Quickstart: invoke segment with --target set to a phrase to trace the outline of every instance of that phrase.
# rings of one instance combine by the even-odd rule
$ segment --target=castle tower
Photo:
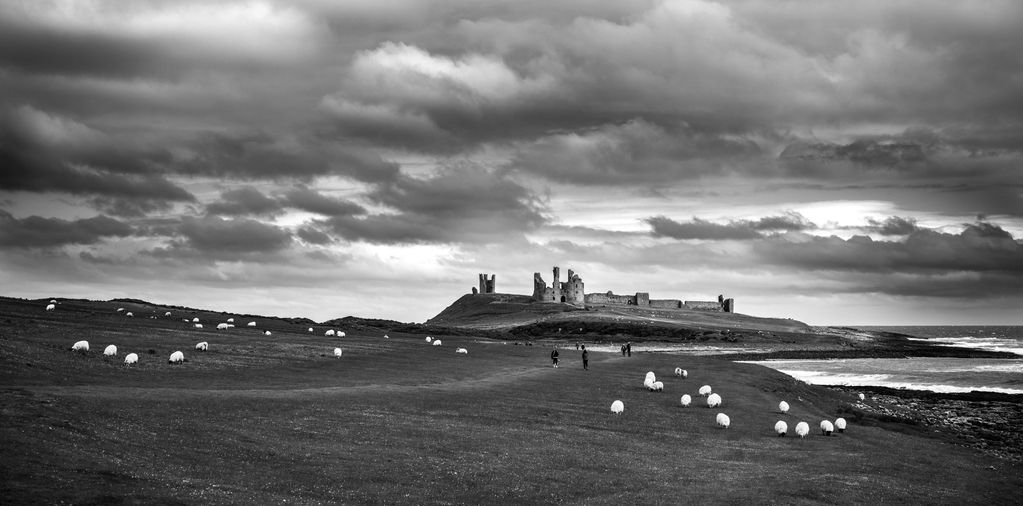
[[[479,276],[479,293],[496,293],[496,274],[491,274],[488,280],[487,274],[480,273]]]
[[[562,284],[560,281],[560,268],[557,266],[553,266],[553,275],[551,301],[554,302],[562,302]]]

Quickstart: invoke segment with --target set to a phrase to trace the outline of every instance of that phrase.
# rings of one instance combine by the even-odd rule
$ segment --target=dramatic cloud
[[[713,240],[746,240],[764,237],[766,233],[785,231],[801,231],[814,229],[818,227],[798,213],[789,212],[783,215],[765,217],[757,220],[748,220],[732,221],[727,224],[718,224],[695,217],[689,222],[678,222],[663,216],[650,217],[645,220],[652,227],[652,234],[656,237],[666,237],[683,240],[690,239]]]
[[[186,217],[182,222],[179,231],[186,238],[189,245],[200,251],[231,254],[258,253],[265,253],[278,251],[288,246],[292,240],[291,234],[287,231],[275,226],[244,218],[229,220],[215,217],[199,218]]]
[[[222,192],[220,201],[209,204],[206,209],[209,214],[230,215],[272,215],[280,213],[282,209],[281,204],[276,200],[268,197],[253,187],[242,187]]]
[[[132,234],[132,228],[126,224],[105,216],[101,216],[73,221],[33,216],[22,219],[17,219],[0,209],[0,246],[24,248],[52,247],[73,244],[94,244],[106,238],[124,237]]]
[[[869,222],[870,227],[880,234],[885,236],[906,235],[919,230],[916,220],[893,216],[881,221],[871,219]]]
[[[343,216],[363,214],[367,211],[363,207],[353,203],[328,197],[316,191],[304,186],[298,186],[286,192],[282,200],[286,205],[302,210],[327,216]]]

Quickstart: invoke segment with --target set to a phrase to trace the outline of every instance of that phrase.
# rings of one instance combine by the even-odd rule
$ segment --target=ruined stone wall
[[[496,274],[491,274],[489,278],[488,278],[487,274],[480,273],[479,276],[479,286],[478,291],[485,294],[490,293],[496,293]]]
[[[625,295],[617,295],[610,291],[603,293],[595,293],[585,294],[585,303],[590,304],[608,304],[631,305],[636,305],[636,300],[635,296]]]
[[[640,306],[646,307],[650,305],[649,293],[641,292],[637,292],[635,296],[635,305]]]
[[[722,306],[722,311],[729,313],[734,313],[735,311],[734,298],[724,299]]]
[[[684,301],[684,305],[689,309],[696,310],[722,312],[722,304],[716,301]]]
[[[564,298],[564,302],[575,304],[581,304],[585,303],[584,283],[579,276],[570,269],[568,272],[568,280],[562,284],[561,291]]]
[[[650,300],[649,303],[650,307],[664,309],[680,309],[684,306],[681,300],[673,299],[659,299],[657,300]]]

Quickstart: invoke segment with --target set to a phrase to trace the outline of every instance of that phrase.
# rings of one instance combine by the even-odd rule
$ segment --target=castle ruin
[[[560,267],[554,266],[552,283],[549,287],[539,273],[534,273],[532,301],[547,303],[565,303],[584,306],[611,305],[622,305],[664,309],[682,309],[734,313],[734,299],[719,295],[717,301],[686,301],[678,299],[651,299],[648,292],[638,292],[633,295],[617,295],[610,291],[603,293],[585,293],[583,280],[571,270],[568,270],[568,279],[564,282],[560,282]]]

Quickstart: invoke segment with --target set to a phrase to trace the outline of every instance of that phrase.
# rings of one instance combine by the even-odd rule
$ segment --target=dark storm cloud
[[[652,235],[656,237],[667,237],[683,240],[691,239],[710,240],[748,240],[761,238],[770,232],[791,231],[803,231],[815,229],[817,226],[798,213],[791,212],[781,215],[764,217],[757,220],[741,220],[731,221],[726,224],[719,224],[695,217],[690,222],[679,222],[663,216],[650,217],[645,220],[652,228]]]
[[[546,222],[544,203],[527,188],[495,172],[471,165],[445,167],[437,175],[423,179],[403,176],[390,183],[380,184],[368,194],[368,199],[396,211],[392,213],[357,217],[344,216],[332,218],[326,222],[334,231],[347,239],[387,243],[454,242],[505,237],[533,229]]]
[[[104,216],[75,220],[66,220],[33,216],[22,219],[17,219],[0,209],[0,246],[22,248],[42,248],[60,246],[70,244],[95,244],[108,237],[124,237],[133,234],[132,227],[114,219]]]
[[[268,197],[255,188],[246,186],[225,191],[221,193],[221,200],[207,205],[206,210],[210,214],[239,216],[244,215],[275,215],[283,211],[282,205],[276,200]]]
[[[920,230],[915,219],[893,216],[881,221],[870,219],[868,220],[869,228],[884,236],[907,235],[916,231]]]
[[[887,273],[952,273],[967,272],[1006,273],[1015,276],[1023,276],[1023,246],[1007,232],[996,225],[981,222],[967,225],[960,234],[943,233],[927,229],[918,229],[912,232],[902,241],[875,241],[865,236],[855,236],[851,238],[802,236],[801,240],[794,241],[784,237],[774,237],[755,244],[755,252],[765,261],[803,269]]]
[[[302,240],[310,244],[323,245],[329,244],[333,242],[333,238],[329,235],[313,227],[303,227],[297,230],[296,235]]]
[[[340,216],[364,214],[366,211],[363,207],[353,203],[329,197],[322,194],[305,186],[298,186],[286,192],[281,200],[282,203],[294,208],[327,216]]]
[[[179,228],[180,234],[187,239],[189,245],[202,252],[235,254],[275,252],[287,247],[293,240],[289,232],[279,227],[244,218],[229,220],[216,217],[195,218],[185,217]]]

